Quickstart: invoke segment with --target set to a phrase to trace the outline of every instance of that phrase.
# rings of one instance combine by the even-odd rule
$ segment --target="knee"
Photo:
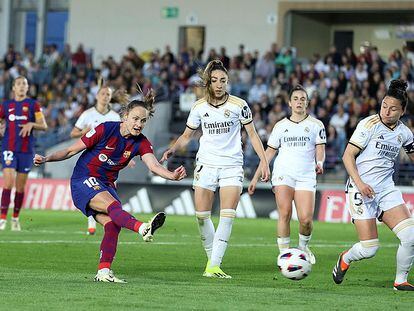
[[[414,247],[414,220],[413,218],[409,218],[402,221],[398,224],[392,229],[399,239],[401,243],[401,245],[406,246]]]
[[[301,226],[304,228],[308,229],[312,228],[312,224],[313,224],[312,218],[309,217],[309,218],[300,219],[299,221]]]
[[[377,239],[372,239],[374,240],[370,240],[360,241],[361,247],[361,254],[363,257],[364,258],[370,258],[374,257],[379,248],[379,240]]]

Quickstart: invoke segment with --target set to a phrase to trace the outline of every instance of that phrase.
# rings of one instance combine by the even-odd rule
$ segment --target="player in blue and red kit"
[[[101,256],[95,281],[124,283],[125,281],[115,277],[110,267],[116,252],[118,237],[121,228],[126,228],[142,235],[144,241],[152,241],[154,232],[163,225],[166,215],[162,212],[155,215],[149,223],[142,223],[122,209],[121,203],[116,191],[115,182],[118,176],[119,171],[125,167],[134,156],[139,155],[150,171],[162,177],[172,180],[181,180],[187,175],[183,165],[172,172],[160,165],[153,153],[151,144],[145,136],[141,133],[148,119],[153,113],[154,96],[151,90],[141,101],[134,100],[125,107],[124,122],[105,122],[88,132],[78,141],[71,146],[45,157],[36,154],[34,160],[35,166],[48,162],[63,160],[83,151],[75,166],[71,179],[71,188],[73,201],[76,207],[87,216],[93,215],[97,222],[104,226],[104,236],[100,247]]]
[[[26,182],[33,163],[34,149],[35,139],[32,134],[32,130],[47,130],[47,125],[39,103],[35,100],[27,97],[29,87],[27,79],[22,76],[18,76],[13,82],[12,88],[14,95],[14,99],[4,101],[0,107],[0,118],[2,123],[5,123],[5,132],[2,141],[2,150],[1,158],[4,181],[4,185],[1,200],[0,230],[4,230],[7,222],[7,214],[10,202],[11,189],[15,186],[16,190],[14,202],[14,208],[11,226],[12,231],[20,231],[21,229],[19,218],[20,211],[23,201]]]

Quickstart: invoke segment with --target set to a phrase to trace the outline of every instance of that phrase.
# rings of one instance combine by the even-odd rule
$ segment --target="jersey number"
[[[361,193],[357,192],[354,195],[354,205],[357,206],[361,206],[363,203],[362,197]]]
[[[13,152],[11,151],[5,151],[3,152],[4,160],[5,161],[13,161]]]
[[[93,188],[94,187],[99,186],[99,182],[97,181],[95,177],[90,177],[84,181],[83,184],[86,184],[89,188]]]

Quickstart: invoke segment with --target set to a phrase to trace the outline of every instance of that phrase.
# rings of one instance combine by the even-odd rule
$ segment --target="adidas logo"
[[[284,133],[288,132],[288,129],[285,129]]]
[[[141,188],[143,189],[138,190],[136,195],[130,198],[128,203],[124,204],[123,207],[124,210],[131,213],[151,213],[153,212],[151,204],[148,193],[146,188]]]
[[[384,140],[384,136],[382,135],[381,135],[377,137],[379,138],[377,139],[381,139]]]
[[[209,114],[207,113],[205,113],[203,117],[209,117]]]
[[[165,212],[170,215],[195,215],[195,210],[192,195],[190,191],[186,190],[181,193],[179,197],[174,199],[170,205],[165,208]]]
[[[240,201],[237,208],[236,212],[236,216],[239,218],[257,218],[257,216],[252,202],[251,197],[248,193],[244,193],[240,198]]]

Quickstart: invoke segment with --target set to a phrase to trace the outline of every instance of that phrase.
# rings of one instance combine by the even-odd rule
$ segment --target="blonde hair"
[[[223,63],[219,60],[213,60],[209,62],[204,70],[200,69],[199,68],[198,73],[201,79],[201,81],[198,86],[204,88],[204,98],[205,98],[207,102],[211,103],[215,96],[213,91],[211,87],[211,75],[214,70],[219,70],[225,72],[227,76],[228,74],[227,70],[224,66]]]
[[[136,107],[142,107],[148,111],[149,113],[149,117],[153,117],[155,110],[154,103],[155,105],[155,93],[153,89],[149,89],[145,95],[144,94],[141,88],[137,82],[136,87],[138,93],[142,96],[142,100],[135,99],[128,103],[122,105],[122,114],[123,116],[127,115],[130,111]]]

